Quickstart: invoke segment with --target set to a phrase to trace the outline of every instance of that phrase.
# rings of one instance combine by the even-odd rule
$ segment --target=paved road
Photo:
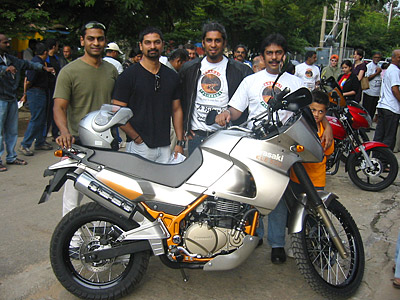
[[[69,293],[57,282],[49,263],[49,245],[52,232],[61,217],[61,193],[53,194],[50,202],[39,205],[37,203],[48,180],[42,177],[43,170],[58,159],[52,156],[52,151],[39,151],[32,157],[27,157],[28,166],[10,166],[8,171],[0,174],[1,179],[0,184],[0,299],[63,300],[78,299]],[[124,299],[139,299],[143,300],[172,298],[177,299],[236,299],[240,298],[253,299],[322,299],[318,294],[314,293],[300,274],[293,259],[289,259],[284,265],[278,266],[272,264],[269,259],[271,249],[265,244],[256,250],[247,263],[232,271],[209,273],[198,270],[188,270],[189,282],[184,283],[178,270],[169,269],[156,258],[152,258],[148,270],[140,287]],[[392,271],[395,242],[400,223],[400,180],[396,179],[395,183],[384,191],[377,193],[363,191],[354,186],[342,169],[340,173],[334,176],[328,177],[327,190],[337,192],[341,201],[351,213],[359,227],[363,238],[366,255],[366,270],[362,285],[356,294],[350,299],[380,299],[391,300],[400,299],[400,290],[395,290],[391,285]]]

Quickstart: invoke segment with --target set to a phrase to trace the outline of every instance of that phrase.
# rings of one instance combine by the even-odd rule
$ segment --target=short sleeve
[[[229,102],[228,105],[242,112],[248,107],[249,103],[249,98],[247,92],[248,91],[247,84],[248,80],[245,80],[249,77],[246,77],[240,84],[236,91]]]
[[[114,99],[121,102],[128,103],[131,95],[133,94],[131,90],[132,89],[134,85],[132,82],[134,76],[132,73],[132,68],[129,68],[124,72],[117,78],[113,92],[112,99]]]
[[[64,99],[70,101],[71,99],[72,84],[71,79],[67,70],[67,69],[62,68],[57,78],[56,82],[55,91],[53,97],[54,98],[59,98]]]

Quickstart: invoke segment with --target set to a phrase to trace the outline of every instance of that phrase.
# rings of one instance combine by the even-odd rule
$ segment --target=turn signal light
[[[304,150],[304,146],[300,145],[294,145],[290,146],[290,151],[295,152],[303,152]]]
[[[63,150],[59,149],[61,150],[57,150],[54,152],[54,156],[59,157],[61,157],[59,158],[63,157]]]
[[[302,152],[306,149],[303,148],[305,147],[301,145],[296,145],[296,151],[298,152]]]

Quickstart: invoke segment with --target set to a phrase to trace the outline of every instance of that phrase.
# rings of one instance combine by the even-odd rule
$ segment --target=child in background
[[[334,142],[325,152],[324,158],[322,162],[314,163],[303,163],[303,165],[312,182],[314,186],[317,190],[323,190],[325,186],[326,182],[326,158],[333,153],[334,149]],[[317,124],[318,132],[320,139],[324,131],[324,128],[322,122],[323,118],[326,116],[329,105],[329,97],[322,91],[315,90],[312,91],[313,101],[309,106]],[[292,181],[292,187],[296,193],[303,191],[296,176],[292,169],[291,171],[290,177]]]

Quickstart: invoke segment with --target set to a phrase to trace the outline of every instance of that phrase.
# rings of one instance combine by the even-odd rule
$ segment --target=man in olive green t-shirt
[[[113,65],[102,60],[103,51],[106,44],[105,32],[106,28],[103,24],[96,22],[91,22],[83,26],[80,39],[81,45],[84,49],[84,55],[61,69],[57,79],[54,95],[54,119],[60,131],[60,136],[56,138],[57,144],[64,148],[70,148],[78,134],[78,126],[81,119],[87,114],[92,111],[99,110],[102,104],[110,103],[113,89],[118,73]],[[63,201],[63,216],[78,205],[84,196],[74,189],[72,180],[67,180],[64,190]]]

